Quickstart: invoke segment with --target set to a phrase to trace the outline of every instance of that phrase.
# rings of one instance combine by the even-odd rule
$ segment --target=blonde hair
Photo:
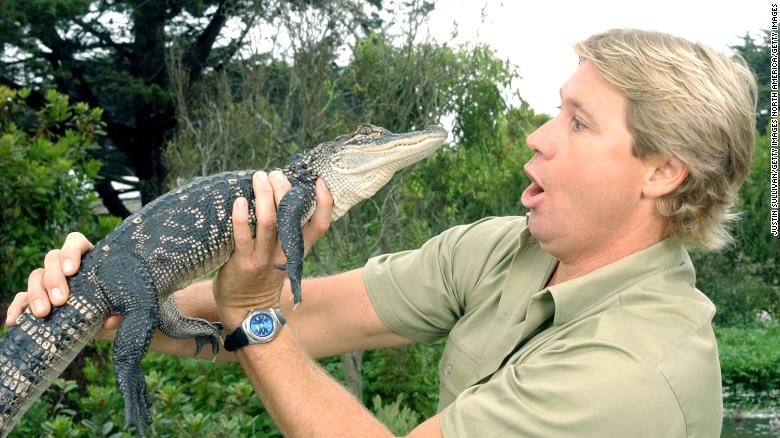
[[[591,37],[574,46],[581,60],[593,62],[604,78],[628,99],[627,124],[634,138],[633,153],[639,159],[660,154],[679,159],[689,168],[689,175],[673,192],[656,200],[658,211],[669,219],[668,233],[671,237],[711,249],[719,249],[732,240],[726,226],[737,217],[731,210],[740,186],[748,174],[755,146],[754,133],[757,87],[753,75],[741,57],[731,58],[706,46],[662,33],[629,29],[615,29]]]

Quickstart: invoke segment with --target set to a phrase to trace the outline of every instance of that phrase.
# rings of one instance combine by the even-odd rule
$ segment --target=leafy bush
[[[723,385],[733,388],[760,391],[775,390],[780,387],[780,335],[780,324],[772,324],[761,328],[715,327],[715,331],[718,342]]]
[[[386,425],[391,432],[397,436],[403,436],[409,433],[420,421],[420,414],[403,405],[404,395],[399,393],[396,400],[390,403],[383,403],[382,398],[377,394],[372,400],[372,411],[379,421]]]
[[[404,393],[404,404],[425,418],[435,415],[438,399],[438,363],[442,353],[444,345],[443,341],[430,346],[416,344],[397,348],[369,351],[364,355],[363,370],[364,387],[368,400],[375,396],[380,396],[382,400],[392,400]]]
[[[154,422],[148,429],[152,436],[280,437],[281,433],[261,404],[254,390],[237,363],[217,363],[150,352],[142,361],[149,393],[153,400],[152,417]],[[13,438],[45,436],[70,437],[102,437],[122,438],[135,436],[133,432],[124,432],[124,403],[116,384],[110,357],[111,343],[93,342],[90,348],[95,350],[85,360],[83,390],[74,382],[59,379],[34,403],[9,436]],[[370,408],[388,428],[399,434],[408,432],[423,419],[434,414],[438,394],[436,364],[441,353],[441,344],[431,347],[413,346],[411,353],[401,349],[368,352],[364,365],[368,387],[366,400],[371,400]],[[340,361],[335,357],[320,361],[328,372],[343,380]],[[397,359],[406,361],[398,364]]]
[[[245,377],[239,365],[235,363],[213,363],[209,361],[177,357],[150,352],[142,362],[150,395],[154,401],[152,412],[153,423],[148,429],[152,436],[267,437],[282,436],[262,406],[252,387]],[[124,422],[124,403],[116,384],[110,357],[110,344],[95,341],[92,346],[97,350],[85,359],[83,391],[79,391],[75,382],[58,379],[31,408],[11,433],[10,437],[56,436],[78,437],[102,436],[115,438],[137,436],[133,431],[129,433],[122,430]]]
[[[37,111],[24,104],[29,92],[24,89],[16,91],[0,86],[0,197],[3,201],[0,205],[0,278],[3,288],[0,292],[0,302],[7,301],[18,291],[26,289],[26,277],[34,268],[39,267],[47,250],[62,243],[68,231],[79,230],[92,237],[100,237],[117,223],[113,218],[100,218],[95,220],[89,205],[96,199],[90,186],[96,177],[100,163],[89,156],[89,151],[96,147],[96,141],[103,133],[101,110],[82,103],[71,105],[66,96],[50,90],[47,94],[44,106]]]

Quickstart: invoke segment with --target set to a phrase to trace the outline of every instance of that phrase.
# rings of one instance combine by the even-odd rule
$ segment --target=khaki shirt
[[[544,288],[558,262],[531,237],[523,217],[488,218],[470,225],[455,227],[428,241],[420,249],[371,258],[366,266],[364,278],[372,304],[388,328],[411,339],[427,343],[448,336],[439,369],[440,387],[439,413],[444,437],[527,437],[719,437],[722,420],[721,382],[716,342],[710,322],[715,310],[713,304],[694,287],[695,273],[688,254],[680,243],[667,239],[578,278]]]

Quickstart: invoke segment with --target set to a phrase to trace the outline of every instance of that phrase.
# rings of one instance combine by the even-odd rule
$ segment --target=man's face
[[[574,74],[561,89],[561,109],[559,114],[529,136],[526,142],[534,154],[524,167],[532,183],[522,194],[522,204],[531,210],[529,229],[545,250],[560,258],[576,258],[605,248],[647,218],[647,208],[641,197],[642,179],[648,168],[631,153],[632,137],[626,123],[627,99],[605,81],[591,61],[582,63]]]

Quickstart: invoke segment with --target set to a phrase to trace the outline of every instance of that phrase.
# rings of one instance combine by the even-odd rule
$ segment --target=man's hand
[[[32,303],[32,313],[39,318],[44,317],[49,314],[52,305],[61,306],[67,301],[70,292],[67,283],[66,276],[72,276],[79,270],[81,256],[94,246],[80,233],[70,233],[66,238],[61,250],[50,250],[44,258],[44,267],[32,271],[28,278],[28,290],[17,294],[7,310],[6,326],[14,326],[17,319]],[[108,317],[102,329],[96,336],[99,339],[112,340],[121,319],[119,315]]]
[[[257,219],[256,234],[254,240],[248,224],[249,213],[246,198],[238,198],[234,203],[232,216],[235,247],[229,260],[221,269],[214,283],[213,290],[221,320],[230,329],[238,325],[249,310],[272,307],[278,304],[280,298],[279,293],[286,274],[273,266],[285,263],[285,257],[277,241],[276,228],[276,210],[282,198],[292,186],[280,171],[271,172],[270,177],[264,172],[260,171],[253,176],[253,186],[255,197],[255,211]],[[313,244],[329,227],[332,211],[333,199],[321,178],[316,185],[316,195],[317,207],[311,220],[302,227],[305,253],[309,250]]]

